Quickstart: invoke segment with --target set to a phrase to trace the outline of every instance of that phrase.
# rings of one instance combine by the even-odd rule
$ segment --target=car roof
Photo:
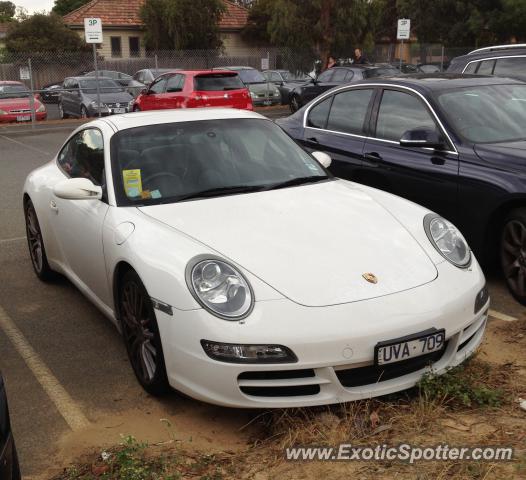
[[[249,66],[222,66],[220,67],[214,67],[213,71],[214,70],[258,70],[254,68]]]
[[[508,84],[526,85],[520,81],[504,77],[486,76],[446,73],[437,72],[428,74],[421,73],[392,77],[382,77],[370,79],[355,83],[354,85],[378,84],[379,83],[396,86],[403,86],[415,89],[421,92],[435,92],[448,90],[456,88],[475,86],[486,86]]]
[[[235,72],[231,70],[225,69],[216,69],[194,70],[183,70],[180,69],[176,70],[170,70],[162,74],[165,75],[171,73],[176,73],[180,74],[197,76],[205,74],[219,74],[223,73],[232,76]]]
[[[465,55],[455,57],[452,61],[456,63],[459,62],[463,62],[467,63],[476,60],[490,59],[494,58],[512,56],[517,56],[526,55],[526,46],[519,45],[515,48],[503,47],[493,47],[486,49],[481,49],[473,51]]]
[[[139,112],[110,116],[98,119],[90,123],[104,122],[108,124],[113,128],[119,131],[142,126],[192,121],[219,120],[242,119],[257,119],[268,120],[264,116],[252,111],[238,109],[224,108],[199,108],[197,109],[187,109],[159,110]]]
[[[96,80],[97,78],[96,76],[75,76],[73,77],[66,77],[66,79],[83,80]],[[109,80],[114,81],[114,79],[110,78],[110,77],[98,76],[98,80]]]
[[[21,85],[25,86],[22,82],[16,81],[6,80],[8,81],[0,81],[0,85]]]

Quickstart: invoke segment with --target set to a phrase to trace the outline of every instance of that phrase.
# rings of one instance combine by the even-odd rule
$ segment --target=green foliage
[[[225,7],[222,0],[146,0],[140,11],[141,18],[146,27],[145,40],[146,47],[151,50],[175,49],[179,50],[190,49],[218,49],[222,44],[220,37],[218,24]]]
[[[447,404],[458,405],[466,407],[473,407],[480,406],[495,407],[500,406],[503,394],[501,390],[492,388],[483,384],[484,383],[483,374],[475,369],[470,369],[465,365],[461,365],[448,370],[444,375],[436,375],[432,373],[426,373],[421,380],[418,385],[420,392],[424,399],[431,400],[436,400]]]
[[[7,50],[11,53],[44,52],[67,52],[85,50],[86,48],[85,44],[77,34],[65,26],[61,17],[55,14],[48,15],[42,14],[36,14],[20,22],[14,22],[8,32],[5,42]]]
[[[89,2],[91,0],[55,0],[54,5],[52,9],[52,12],[57,14],[63,16],[79,8]]]
[[[12,20],[15,15],[16,11],[16,5],[10,1],[0,1],[0,23],[3,22],[7,22]]]

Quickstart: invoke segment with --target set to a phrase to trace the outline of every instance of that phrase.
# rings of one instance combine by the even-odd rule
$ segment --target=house
[[[103,29],[103,43],[99,45],[99,54],[108,59],[141,57],[145,56],[145,52],[143,40],[144,36],[144,28],[139,13],[144,0],[91,0],[90,2],[71,12],[63,17],[66,25],[77,32],[83,39],[84,35],[84,18],[92,17],[101,18]],[[226,54],[244,55],[250,47],[242,40],[241,33],[247,22],[248,16],[248,9],[228,0],[224,0],[226,10],[219,23],[220,34]]]

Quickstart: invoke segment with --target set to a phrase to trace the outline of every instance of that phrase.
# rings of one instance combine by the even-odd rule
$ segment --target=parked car
[[[485,75],[492,75],[504,77],[516,78],[522,80],[526,80],[526,44],[517,44],[513,45],[505,45],[489,47],[478,49],[471,52],[466,55],[460,56],[453,59],[447,71],[454,73],[459,73]]]
[[[109,78],[113,80],[122,86],[127,87],[132,79],[132,76],[128,74],[122,72],[109,70],[98,70],[98,76],[100,77]],[[96,77],[96,71],[86,72],[85,76],[92,77]]]
[[[157,110],[162,109],[208,107],[226,107],[253,110],[251,97],[248,90],[240,79],[237,73],[232,71],[190,70],[180,70],[163,74],[156,79],[145,92],[140,94],[135,100],[133,106],[133,111]]]
[[[160,69],[143,69],[136,72],[132,77],[127,87],[127,91],[135,98],[144,90],[151,85],[152,82],[161,74],[177,70],[180,69],[169,69],[164,68]]]
[[[399,70],[389,65],[359,64],[350,66],[334,67],[323,72],[318,76],[301,85],[295,87],[290,94],[290,108],[293,113],[322,93],[330,89],[344,84],[353,83],[369,78],[374,78],[382,76],[396,76],[400,74]]]
[[[278,88],[280,92],[282,105],[287,105],[290,100],[290,93],[298,84],[302,84],[311,80],[307,74],[299,75],[292,74],[289,70],[266,70],[262,72],[267,81],[275,84]]]
[[[54,159],[28,175],[24,188],[24,205],[30,256],[36,276],[45,281],[57,270],[68,277],[121,329],[136,378],[147,392],[160,395],[170,386],[200,400],[226,406],[272,408],[338,403],[399,391],[417,384],[430,364],[438,375],[468,358],[482,341],[489,305],[484,276],[462,235],[450,222],[420,206],[381,191],[333,177],[325,169],[332,159],[321,152],[309,154],[271,121],[252,111],[214,108],[144,112],[95,120],[73,131]]]
[[[63,82],[55,83],[48,84],[43,86],[40,93],[41,98],[44,103],[58,103],[60,96],[60,91],[62,88]]]
[[[384,79],[343,87],[327,93],[292,116],[277,121],[290,135],[310,150],[321,150],[333,156],[333,173],[340,177],[354,180],[408,198],[444,216],[459,226],[476,253],[488,263],[499,257],[508,287],[517,300],[526,305],[526,85],[515,80],[447,74],[434,74],[395,79]]]
[[[26,122],[31,121],[31,110],[30,91],[23,83],[15,81],[0,81],[0,123],[19,122]],[[34,100],[35,116],[36,120],[45,120],[47,116],[45,105],[39,100],[37,95],[34,95]]]
[[[97,81],[95,77],[70,77],[65,79],[63,85],[58,106],[60,118],[76,117],[85,118],[97,116],[99,110],[97,100]],[[133,98],[124,88],[113,80],[108,78],[99,78],[98,81],[100,97],[100,110],[102,116],[126,113],[130,110],[130,104]]]
[[[242,81],[249,90],[252,100],[254,106],[267,106],[276,105],[281,103],[281,97],[279,89],[271,82],[267,81],[261,72],[251,67],[241,66],[230,66],[226,67],[222,67],[214,68],[214,70],[230,70],[238,73]]]
[[[0,479],[5,480],[21,480],[20,468],[15,444],[12,433],[7,398],[3,378],[0,373]]]

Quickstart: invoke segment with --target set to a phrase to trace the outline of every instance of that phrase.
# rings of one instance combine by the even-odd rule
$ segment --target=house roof
[[[6,22],[2,23],[0,23],[0,38],[5,38],[7,34],[8,26],[9,24]]]
[[[66,25],[73,26],[83,26],[84,22],[84,18],[92,17],[101,18],[103,26],[118,26],[139,27],[143,25],[139,15],[139,11],[145,0],[91,0],[90,2],[67,14],[63,17]],[[240,30],[246,25],[248,17],[248,9],[237,4],[229,0],[223,0],[225,4],[226,10],[219,23],[220,29],[229,30]]]

